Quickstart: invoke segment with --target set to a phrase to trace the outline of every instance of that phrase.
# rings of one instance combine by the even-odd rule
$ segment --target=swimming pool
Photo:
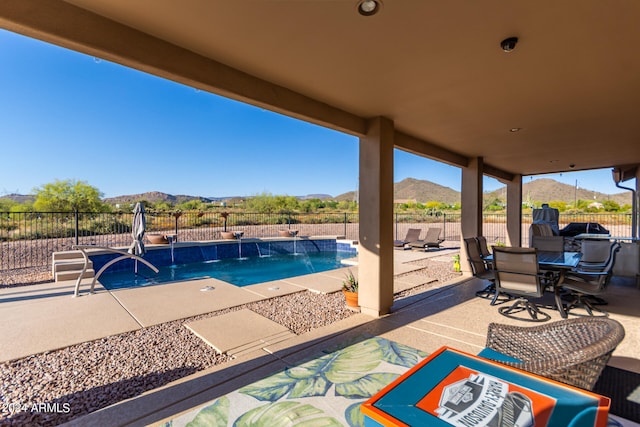
[[[121,272],[105,273],[99,278],[104,287],[111,290],[115,289],[149,285],[207,277],[215,278],[241,287],[249,285],[335,269],[343,266],[340,260],[352,257],[352,253],[344,252],[318,252],[309,254],[290,254],[266,256],[249,257],[208,261],[159,267],[160,272],[156,274],[149,269],[140,267],[138,275],[131,272]]]
[[[138,275],[134,274],[134,261],[128,260],[113,265],[100,276],[99,281],[108,290],[143,286],[208,277],[219,279],[237,286],[243,286],[325,271],[343,267],[342,260],[356,256],[356,250],[353,244],[338,241],[334,239],[320,239],[276,240],[272,241],[254,240],[238,242],[225,242],[202,244],[193,243],[177,245],[173,250],[168,246],[151,248],[143,257],[160,269],[158,275],[142,264],[138,264]],[[91,255],[96,272],[114,256],[109,254]]]

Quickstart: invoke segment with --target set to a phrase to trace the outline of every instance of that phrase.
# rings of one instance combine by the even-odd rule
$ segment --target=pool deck
[[[348,266],[343,268],[243,287],[238,287],[216,279],[209,278],[135,288],[108,290],[97,284],[95,294],[87,294],[91,279],[83,279],[81,289],[81,297],[72,298],[76,281],[68,281],[0,289],[0,323],[13,326],[0,335],[0,362],[11,360],[154,325],[216,311],[274,297],[307,290],[322,293],[338,292],[348,270],[357,276],[358,266]],[[445,256],[455,250],[446,249],[439,252],[397,251],[395,263],[395,273],[399,275],[417,268],[405,263],[428,256]],[[396,289],[401,290],[419,285],[426,278],[404,276],[396,280]]]

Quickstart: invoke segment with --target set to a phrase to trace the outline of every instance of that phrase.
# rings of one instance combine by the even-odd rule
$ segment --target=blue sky
[[[96,187],[107,197],[151,191],[204,196],[243,196],[263,193],[297,195],[323,193],[335,196],[356,189],[358,178],[358,142],[357,138],[214,95],[88,56],[0,30],[0,144],[2,161],[0,169],[0,196],[11,193],[29,194],[35,188],[58,179],[78,179]],[[395,182],[408,177],[428,180],[459,190],[461,169],[395,150]],[[568,184],[606,193],[621,192],[613,185],[610,170],[549,175],[549,177]],[[498,181],[486,178],[484,190],[492,190],[502,186]]]

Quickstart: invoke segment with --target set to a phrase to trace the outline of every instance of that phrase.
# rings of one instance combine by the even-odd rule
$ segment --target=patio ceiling
[[[511,174],[527,175],[640,163],[638,144],[640,101],[640,24],[640,1],[575,0],[522,2],[491,1],[467,2],[424,0],[384,0],[381,12],[367,18],[357,14],[357,0],[76,0],[60,1],[16,0],[0,4],[0,27],[101,57],[197,87],[357,135],[365,133],[367,119],[383,115],[393,120],[397,131],[396,146],[464,167],[468,158],[483,157],[491,175],[506,178]],[[513,51],[505,54],[499,43],[508,36],[518,36],[519,42]]]

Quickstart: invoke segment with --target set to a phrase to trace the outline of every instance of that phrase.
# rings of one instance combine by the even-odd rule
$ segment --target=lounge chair
[[[429,228],[427,231],[426,236],[424,240],[418,240],[409,244],[411,248],[418,248],[426,250],[429,248],[440,248],[440,244],[445,240],[440,238],[441,228]]]
[[[421,229],[409,228],[405,237],[404,240],[394,240],[394,246],[397,247],[402,248],[406,248],[406,245],[414,242],[419,240],[419,237],[421,233]]]

